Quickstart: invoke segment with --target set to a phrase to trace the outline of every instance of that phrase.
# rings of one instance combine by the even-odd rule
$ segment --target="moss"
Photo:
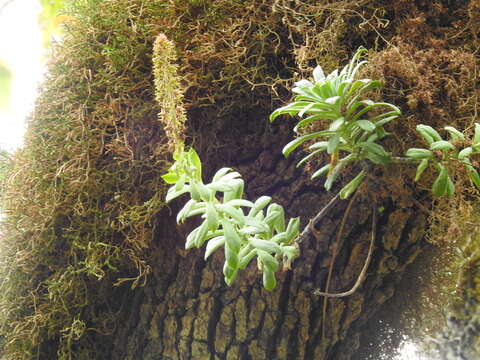
[[[453,269],[457,275],[456,289],[450,292],[450,304],[446,317],[446,326],[442,329],[441,336],[441,340],[437,346],[440,352],[445,355],[445,359],[455,359],[460,357],[469,358],[477,358],[480,354],[480,348],[478,340],[478,330],[480,323],[479,313],[480,295],[480,245],[477,222],[478,225],[478,216],[474,214],[472,223],[467,223],[466,235],[461,242],[461,251],[458,251],[452,262],[449,266],[449,269]],[[477,204],[475,210],[478,215],[478,207]]]
[[[249,149],[248,143],[273,134],[262,118],[290,95],[286,90],[294,80],[308,75],[318,62],[329,71],[344,62],[360,44],[372,49],[370,75],[380,75],[388,85],[380,96],[407,109],[407,117],[394,130],[407,136],[394,145],[400,150],[415,142],[413,127],[419,122],[441,125],[447,123],[470,125],[477,102],[478,77],[474,71],[479,61],[472,55],[478,47],[478,0],[456,6],[450,14],[446,2],[398,1],[394,3],[377,0],[319,1],[201,0],[84,0],[68,2],[65,11],[72,19],[66,25],[66,38],[54,47],[46,81],[29,124],[24,148],[15,154],[1,201],[7,215],[2,224],[1,269],[4,278],[0,310],[5,357],[16,360],[45,359],[96,359],[107,353],[112,341],[107,335],[94,343],[95,333],[110,334],[122,301],[119,295],[127,284],[134,287],[145,282],[152,266],[148,253],[158,227],[164,226],[160,218],[165,187],[160,177],[169,165],[172,148],[168,140],[192,142],[218,166],[218,160],[236,162],[257,155],[257,148]],[[171,77],[172,87],[162,94],[154,89],[154,64],[171,65],[183,78]],[[152,48],[159,33],[164,33],[176,46],[177,62],[168,54],[164,60],[152,61]],[[165,98],[169,94],[180,102],[180,88],[184,89],[185,111]],[[443,36],[437,17],[449,28]],[[458,19],[469,19],[467,26]],[[398,186],[409,187],[407,180]]]
[[[95,332],[108,333],[109,311],[96,311],[111,303],[112,285],[128,281],[132,287],[144,282],[150,270],[146,252],[155,230],[152,219],[162,207],[165,187],[160,177],[169,164],[163,127],[157,119],[158,108],[154,101],[150,60],[152,39],[159,31],[149,24],[153,22],[152,13],[158,14],[158,5],[144,6],[141,1],[131,2],[125,8],[121,3],[90,1],[77,4],[69,10],[76,20],[69,24],[65,40],[57,46],[33,116],[29,123],[24,148],[15,154],[13,169],[7,182],[2,205],[8,215],[2,227],[5,240],[2,244],[2,272],[9,275],[2,287],[4,295],[0,302],[2,332],[5,338],[5,352],[11,359],[31,359],[39,353],[42,358],[94,358],[99,348],[91,349],[88,338]]]

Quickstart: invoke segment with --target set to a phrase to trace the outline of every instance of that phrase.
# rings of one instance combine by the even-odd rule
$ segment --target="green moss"
[[[0,263],[3,278],[0,317],[5,357],[16,360],[45,359],[95,359],[108,350],[113,340],[107,337],[91,346],[96,333],[109,334],[120,304],[114,284],[135,286],[146,281],[151,265],[147,254],[157,227],[163,225],[155,218],[163,206],[165,186],[160,178],[170,164],[167,132],[157,115],[169,104],[155,101],[152,54],[154,41],[160,32],[175,43],[186,111],[190,116],[186,123],[187,141],[199,141],[201,151],[222,147],[222,154],[243,151],[246,133],[266,132],[266,124],[259,119],[259,112],[268,113],[289,95],[285,90],[294,80],[308,75],[318,62],[327,70],[337,68],[361,43],[372,49],[380,43],[387,49],[373,61],[383,76],[403,85],[397,93],[386,86],[384,98],[393,103],[405,92],[413,96],[419,81],[388,67],[399,50],[403,60],[418,57],[426,63],[432,54],[405,47],[398,49],[383,42],[379,32],[387,19],[400,26],[413,3],[401,1],[389,8],[374,0],[365,1],[360,8],[357,1],[330,2],[306,1],[294,6],[292,1],[228,0],[214,1],[194,0],[81,0],[66,4],[66,38],[54,47],[46,81],[29,124],[24,148],[14,155],[1,200],[7,216],[3,221]],[[454,86],[451,105],[465,118],[472,110],[471,84],[465,80],[466,92]],[[459,58],[458,62],[450,61],[452,72],[464,69],[462,79],[467,79],[471,63],[468,56]],[[395,43],[396,27],[389,27],[383,35]],[[436,78],[424,87],[436,89],[446,79]],[[225,136],[222,143],[211,138],[220,128]],[[453,41],[464,41],[469,35],[461,34]],[[452,78],[455,84],[461,83],[461,78]],[[411,116],[420,111],[412,107]],[[183,126],[175,133],[183,135]],[[428,74],[420,80],[430,81]]]
[[[29,123],[24,149],[17,152],[2,203],[8,215],[3,225],[5,241],[2,245],[2,272],[9,275],[3,285],[3,296],[0,302],[0,311],[6,354],[13,359],[32,359],[39,351],[43,358],[72,359],[91,354],[87,340],[94,331],[104,332],[103,325],[108,314],[96,314],[91,307],[109,303],[112,283],[120,284],[128,280],[133,287],[144,282],[150,270],[146,255],[154,230],[153,218],[163,206],[164,184],[160,177],[169,165],[163,126],[157,119],[159,109],[155,103],[151,67],[151,43],[160,29],[148,24],[155,23],[152,15],[160,12],[158,5],[134,1],[125,7],[121,2],[80,2],[69,10],[74,19],[68,25],[65,40],[57,46],[33,116]]]

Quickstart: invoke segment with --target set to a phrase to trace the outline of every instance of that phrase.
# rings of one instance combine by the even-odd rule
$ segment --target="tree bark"
[[[70,73],[86,78],[77,84],[54,85],[55,96],[70,88],[81,93],[65,96],[67,103],[58,102],[57,107],[70,114],[85,114],[82,132],[93,138],[104,133],[97,153],[106,152],[98,158],[99,166],[115,155],[102,141],[112,142],[110,118],[116,127],[132,126],[131,138],[114,151],[126,152],[133,143],[130,166],[124,168],[123,161],[110,168],[128,172],[138,170],[138,185],[154,174],[140,172],[139,163],[154,160],[155,150],[145,158],[137,155],[147,142],[161,141],[157,131],[148,132],[149,127],[157,128],[151,81],[147,81],[151,73],[150,44],[156,34],[146,31],[155,23],[180,49],[179,68],[186,86],[185,105],[189,113],[187,146],[192,142],[204,161],[206,180],[220,166],[236,167],[244,176],[249,200],[268,194],[285,207],[288,217],[301,216],[303,227],[325,206],[352,174],[348,174],[327,194],[320,181],[310,181],[309,169],[296,169],[297,158],[284,159],[280,150],[294,135],[286,124],[265,125],[272,108],[292,96],[284,86],[291,81],[309,76],[318,62],[328,71],[341,65],[362,44],[372,50],[367,77],[382,79],[387,85],[378,97],[401,107],[405,115],[390,129],[393,154],[401,154],[416,142],[415,125],[421,122],[440,129],[446,125],[470,127],[477,107],[478,1],[320,1],[237,1],[188,1],[138,1],[126,6],[121,1],[95,2],[101,12],[84,16],[92,27],[78,44],[92,44],[77,54],[89,57]],[[75,353],[75,345],[83,351],[89,341],[105,359],[121,360],[218,359],[296,359],[343,360],[354,359],[363,325],[393,293],[403,271],[424,247],[423,237],[427,224],[426,215],[398,172],[394,164],[378,177],[374,174],[353,204],[344,229],[338,237],[349,201],[339,201],[316,226],[315,232],[301,243],[301,256],[290,269],[279,274],[277,288],[271,292],[264,290],[254,263],[242,273],[230,288],[223,283],[223,254],[219,252],[204,262],[202,249],[184,251],[185,236],[195,227],[195,219],[182,226],[175,224],[175,215],[185,199],[179,199],[160,211],[152,225],[155,234],[153,243],[140,241],[138,247],[149,246],[151,272],[145,286],[132,290],[126,283],[115,289],[109,281],[138,275],[109,272],[98,286],[99,300],[87,306],[80,303],[64,312],[70,317],[89,323],[81,345],[76,344],[72,325],[70,339],[75,358],[88,359],[84,352]],[[315,294],[316,290],[325,291],[328,278],[332,275],[328,293],[347,292],[355,283],[366,261],[374,220],[376,225],[373,257],[365,280],[353,295],[328,300]],[[37,354],[47,359],[58,357],[58,340],[68,338],[63,331],[46,329]],[[99,89],[108,88],[108,93],[90,99],[90,81],[99,76]],[[106,66],[111,76],[129,80],[117,88],[100,76]],[[57,158],[44,157],[53,163],[63,163],[51,175],[56,179],[64,165],[62,150]],[[477,321],[458,321],[459,333],[465,323],[478,329]],[[469,316],[476,310],[476,297],[470,296]],[[136,40],[130,51],[123,52],[125,42]],[[67,68],[77,61],[59,58]],[[76,97],[83,100],[70,107],[67,102]],[[43,120],[57,119],[57,113],[45,115]],[[78,16],[71,24],[83,24],[83,16]],[[108,189],[108,199],[116,197],[114,189]],[[131,62],[118,61],[127,52]],[[113,9],[123,16],[107,17]],[[47,258],[58,256],[54,247]],[[106,205],[101,193],[97,204]],[[87,111],[83,98],[92,102]],[[122,238],[115,247],[126,246]],[[372,220],[375,207],[379,217]],[[138,143],[134,131],[141,132]],[[48,136],[39,134],[42,143]],[[146,11],[147,4],[157,4]],[[30,312],[37,311],[35,302]],[[40,182],[50,179],[42,175]]]
[[[385,208],[378,218],[374,256],[365,281],[357,292],[348,297],[327,300],[313,294],[316,289],[324,290],[337,233],[348,201],[340,201],[316,227],[316,233],[301,243],[301,257],[293,264],[293,269],[280,274],[277,288],[270,293],[262,288],[261,277],[253,264],[241,274],[230,288],[223,283],[223,254],[217,253],[205,263],[202,250],[183,251],[185,235],[194,227],[191,223],[182,228],[174,224],[174,215],[182,200],[160,215],[162,225],[157,227],[156,244],[152,251],[153,274],[144,288],[131,292],[123,306],[123,319],[115,332],[112,359],[311,359],[351,359],[358,347],[361,326],[392,294],[406,264],[412,261],[421,249],[425,217],[406,196],[383,196],[374,206]],[[248,187],[248,198],[253,199],[262,194],[268,194],[285,206],[289,216],[301,216],[304,225],[331,199],[335,192],[326,193],[318,182],[312,182],[302,171],[295,168],[295,159],[283,159],[280,148],[290,134],[285,126],[282,131],[270,140],[256,143],[261,144],[241,156],[237,167],[244,176]],[[365,262],[371,237],[372,198],[367,194],[361,194],[355,202],[348,217],[334,265],[330,292],[348,291],[355,282]],[[220,164],[222,160],[211,158],[208,164]],[[323,301],[329,302],[323,319]]]

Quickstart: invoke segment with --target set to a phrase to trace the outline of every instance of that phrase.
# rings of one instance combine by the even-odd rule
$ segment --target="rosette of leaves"
[[[312,178],[327,174],[325,189],[330,190],[332,185],[346,165],[351,162],[357,162],[367,159],[376,164],[386,164],[390,162],[392,156],[377,142],[388,134],[383,127],[389,122],[398,117],[401,112],[397,106],[384,102],[377,102],[364,98],[368,93],[383,86],[380,81],[368,79],[356,79],[357,72],[367,61],[360,59],[367,49],[361,48],[354,54],[352,59],[340,72],[336,70],[326,76],[319,65],[313,70],[313,81],[303,79],[297,82],[291,92],[297,94],[293,102],[274,111],[270,116],[270,121],[274,121],[279,115],[286,114],[299,117],[299,121],[294,128],[295,132],[302,135],[286,145],[283,149],[283,153],[286,157],[294,150],[306,142],[312,143],[307,147],[311,152],[298,163],[299,166],[320,153],[326,151],[330,156],[330,162],[316,170]],[[355,191],[366,175],[366,170],[361,170],[353,180],[342,189],[341,197],[346,198]],[[329,124],[325,130],[310,132],[312,123]]]
[[[283,261],[283,267],[289,269],[292,261],[300,254],[295,241],[299,233],[299,218],[293,218],[286,224],[283,206],[271,202],[271,197],[263,196],[253,202],[243,199],[244,184],[240,174],[229,168],[222,168],[216,172],[210,184],[202,183],[201,161],[194,149],[174,155],[175,162],[163,179],[173,186],[167,191],[166,201],[168,202],[184,194],[189,194],[190,198],[177,215],[177,222],[180,223],[193,216],[199,215],[203,219],[201,224],[187,236],[185,248],[201,247],[206,244],[205,259],[218,249],[223,248],[225,256],[223,272],[226,284],[231,286],[240,269],[245,269],[252,259],[256,258],[258,267],[263,273],[263,285],[269,291],[276,287],[275,273],[280,269],[280,261]]]
[[[438,175],[432,186],[433,195],[440,196],[446,195],[451,196],[455,193],[455,187],[450,176],[454,171],[458,163],[465,169],[468,176],[475,186],[480,189],[480,177],[476,169],[477,165],[472,161],[471,156],[480,154],[480,124],[476,123],[475,128],[474,136],[472,140],[467,140],[463,133],[451,126],[444,127],[449,135],[449,140],[444,140],[436,130],[429,126],[421,124],[415,128],[428,145],[428,148],[411,148],[407,150],[406,156],[419,161],[416,172],[415,181],[419,180],[425,170],[431,165],[438,170]]]

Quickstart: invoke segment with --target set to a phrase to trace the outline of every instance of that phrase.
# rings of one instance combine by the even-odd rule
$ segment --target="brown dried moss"
[[[352,1],[229,0],[211,1],[84,0],[67,5],[67,11],[74,19],[66,25],[67,37],[56,45],[48,76],[29,126],[25,147],[15,155],[2,205],[8,214],[2,228],[3,237],[1,265],[4,278],[0,311],[6,354],[10,359],[57,358],[95,359],[109,347],[109,339],[92,347],[90,335],[94,332],[109,334],[115,323],[115,311],[121,311],[121,302],[112,283],[126,279],[142,284],[150,269],[148,250],[154,236],[165,188],[160,177],[170,161],[165,132],[157,117],[160,108],[155,104],[151,57],[154,39],[162,31],[177,45],[179,71],[184,79],[188,139],[217,166],[216,160],[238,162],[258,154],[256,146],[249,149],[248,142],[258,142],[262,135],[274,136],[275,129],[268,128],[264,119],[272,109],[291,95],[286,90],[294,80],[309,75],[317,62],[330,71],[344,63],[360,44],[372,49],[369,74],[386,80],[382,97],[401,106],[407,115],[391,129],[399,134],[392,147],[400,151],[415,143],[414,125],[421,122],[439,126],[449,124],[469,127],[477,115],[478,61],[474,54],[478,49],[478,1],[395,1],[372,0]],[[408,188],[409,179],[398,180],[398,187]]]
[[[157,118],[158,108],[154,101],[152,72],[149,63],[153,36],[152,13],[158,14],[158,6],[153,5],[141,11],[142,2],[132,2],[127,5],[109,2],[92,2],[77,5],[76,20],[69,24],[65,40],[57,45],[33,115],[29,122],[24,148],[17,152],[2,201],[2,207],[7,215],[2,225],[3,238],[1,260],[2,272],[6,278],[3,283],[0,310],[6,355],[12,359],[53,358],[65,359],[94,357],[95,349],[89,348],[88,337],[91,332],[110,333],[108,318],[114,316],[108,309],[113,284],[128,281],[133,287],[144,282],[150,270],[146,252],[155,230],[152,220],[162,206],[165,186],[160,177],[169,164],[163,128]],[[99,313],[88,307],[92,305],[106,310]],[[74,345],[80,338],[86,339],[82,346]]]

